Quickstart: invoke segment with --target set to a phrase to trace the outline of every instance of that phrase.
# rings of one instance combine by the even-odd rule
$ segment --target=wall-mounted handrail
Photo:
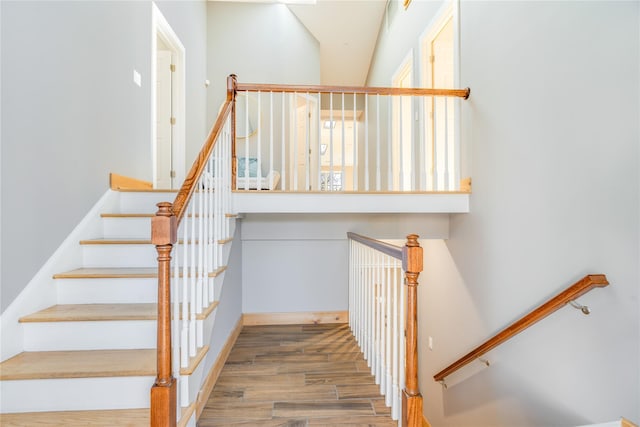
[[[423,402],[418,385],[417,308],[417,293],[418,277],[423,268],[423,253],[415,234],[408,235],[405,247],[400,247],[354,233],[348,233],[350,244],[350,325],[364,352],[383,394],[387,405],[392,407],[392,419],[402,418],[402,426],[413,427],[422,426],[422,410]],[[404,272],[405,289],[403,290],[401,272]],[[404,366],[404,378],[401,373],[401,366]]]
[[[606,287],[609,283],[605,275],[601,274],[587,275],[569,287],[530,312],[501,331],[441,371],[434,375],[434,380],[439,382],[443,380],[448,376],[511,338],[584,294],[597,287]]]

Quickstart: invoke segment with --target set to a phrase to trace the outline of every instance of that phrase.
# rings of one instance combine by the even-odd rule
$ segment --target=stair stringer
[[[83,252],[78,241],[89,236],[101,237],[103,225],[99,213],[116,209],[120,202],[118,191],[107,190],[44,264],[15,299],[0,316],[0,333],[1,337],[0,358],[3,361],[19,353],[24,351],[24,330],[22,325],[18,322],[19,318],[57,303],[56,286],[53,285],[53,275],[61,271],[74,268],[82,263]]]

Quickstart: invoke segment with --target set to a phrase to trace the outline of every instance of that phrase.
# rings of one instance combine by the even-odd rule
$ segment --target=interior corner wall
[[[228,75],[237,74],[239,82],[250,83],[298,84],[320,84],[320,58],[319,43],[287,7],[280,3],[255,3],[208,1],[207,76],[211,83],[207,98],[207,115],[209,123],[213,123],[226,96],[226,80]]]
[[[47,1],[37,2],[3,1],[1,22],[2,104],[2,169],[2,276],[1,280],[2,312],[8,306],[78,222],[108,188],[108,173],[114,172],[143,179],[151,179],[149,82],[150,68],[150,2],[99,2]],[[134,68],[142,74],[142,87],[135,86],[132,78]]]
[[[155,2],[163,15],[180,40],[185,48],[185,77],[186,101],[185,108],[186,125],[185,170],[188,171],[203,145],[209,129],[213,126],[213,122],[207,122],[206,105],[207,89],[205,85],[207,60],[207,2],[203,0],[175,1],[160,0]]]
[[[463,103],[462,142],[471,144],[473,190],[470,213],[452,215],[449,240],[425,245],[425,268],[419,289],[420,388],[425,398],[425,415],[433,426],[573,426],[617,420],[621,416],[640,421],[639,320],[638,294],[640,250],[640,155],[639,151],[640,81],[640,4],[636,2],[514,2],[460,1],[461,86],[471,88],[471,98]],[[594,290],[578,300],[592,309],[588,317],[567,306],[486,355],[492,366],[480,370],[478,362],[460,371],[445,390],[432,380],[434,374],[501,329],[590,272],[606,274],[612,285]],[[412,2],[406,12],[396,13],[396,30],[380,37],[368,84],[385,83],[410,46],[418,50],[418,39],[429,19],[423,2]],[[422,17],[422,23],[410,26],[412,12]],[[432,352],[427,346],[429,336],[433,341]]]

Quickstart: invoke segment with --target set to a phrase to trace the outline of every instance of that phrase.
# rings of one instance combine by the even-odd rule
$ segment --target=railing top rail
[[[363,244],[374,249],[384,253],[397,259],[402,260],[403,258],[403,251],[401,247],[388,243],[351,232],[347,233],[348,238]]]
[[[438,373],[434,375],[434,381],[442,381],[449,375],[493,349],[539,321],[561,308],[568,303],[597,287],[606,287],[609,283],[605,275],[601,274],[587,275],[572,285],[501,331]]]
[[[206,140],[203,147],[198,155],[175,198],[172,207],[173,212],[177,219],[177,225],[179,225],[182,218],[185,214],[188,202],[197,186],[197,182],[204,169],[209,158],[214,148],[216,142],[223,129],[224,124],[232,109],[232,101],[228,98],[223,105],[219,115]]]
[[[245,83],[238,83],[236,87],[237,91],[246,91],[279,92],[292,93],[296,92],[309,93],[334,93],[367,94],[392,95],[419,96],[445,96],[458,97],[466,99],[470,96],[470,88],[460,89],[447,89],[413,88],[381,87],[336,86],[320,85],[285,85],[267,84]]]

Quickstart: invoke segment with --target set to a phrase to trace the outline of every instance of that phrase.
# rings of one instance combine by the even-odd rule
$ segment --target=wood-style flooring
[[[390,409],[385,406],[383,397],[347,325],[343,324],[324,324],[317,325],[245,326],[229,356],[198,423],[198,427],[225,426],[284,426],[291,427],[314,426],[396,426],[397,422],[391,420]]]

